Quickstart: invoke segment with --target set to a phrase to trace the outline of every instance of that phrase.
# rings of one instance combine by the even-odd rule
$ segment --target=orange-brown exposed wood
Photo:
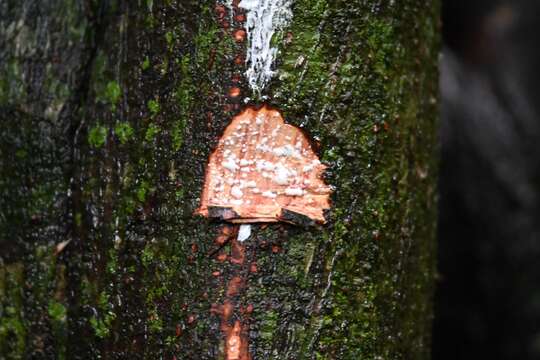
[[[284,221],[294,223],[325,222],[324,211],[330,208],[330,196],[331,188],[321,179],[325,168],[312,149],[309,141],[302,131],[294,126],[285,123],[283,118],[279,112],[265,106],[259,109],[248,108],[234,118],[223,134],[215,151],[211,154],[207,169],[200,207],[197,212],[205,217],[217,218],[235,223],[247,223]]]
[[[252,360],[249,351],[249,315],[253,310],[253,304],[242,305],[241,299],[247,282],[247,277],[248,271],[246,261],[246,248],[243,244],[236,240],[234,232],[230,232],[230,225],[222,228],[218,237],[226,237],[230,244],[230,256],[228,256],[231,266],[230,278],[225,285],[223,302],[221,305],[213,304],[210,310],[213,314],[221,316],[221,323],[220,328],[223,335],[225,360]],[[217,277],[224,275],[219,271],[216,271],[211,274]]]

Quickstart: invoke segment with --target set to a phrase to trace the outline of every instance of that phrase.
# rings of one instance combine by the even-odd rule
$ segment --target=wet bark
[[[250,315],[241,317],[249,330],[244,332],[252,359],[427,359],[429,352],[432,285],[434,276],[435,178],[435,131],[437,112],[438,3],[429,1],[353,1],[295,0],[294,17],[287,31],[274,39],[280,50],[275,77],[264,100],[251,92],[242,76],[243,62],[235,61],[246,45],[233,39],[236,23],[225,24],[214,1],[176,0],[117,1],[9,0],[0,2],[0,357],[10,359],[68,359],[111,358],[218,359],[226,357],[222,304],[231,301]],[[328,167],[325,181],[335,187],[327,225],[304,228],[283,223],[256,226],[244,246],[240,271],[234,241],[228,241],[224,224],[193,215],[199,204],[207,159],[228,122],[246,106],[265,103],[281,110],[286,121],[304,129],[310,136],[321,159]],[[231,294],[226,288],[242,269],[242,290]]]

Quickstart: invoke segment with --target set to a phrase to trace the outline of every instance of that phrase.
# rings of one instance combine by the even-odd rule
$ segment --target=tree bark
[[[220,306],[228,296],[227,285],[239,270],[234,260],[235,240],[219,243],[232,226],[193,215],[199,204],[207,161],[226,125],[246,106],[266,104],[281,111],[286,121],[307,131],[322,161],[328,166],[326,182],[335,188],[327,225],[306,228],[282,223],[255,225],[252,236],[245,243],[245,284],[236,298],[235,316],[242,319],[251,359],[429,359],[432,286],[435,266],[435,155],[437,107],[438,1],[363,1],[295,0],[292,10],[294,15],[286,31],[273,38],[280,50],[276,66],[278,71],[264,98],[252,94],[243,77],[244,64],[234,59],[245,52],[245,42],[233,40],[236,23],[225,24],[216,1],[199,0],[93,1],[53,0],[8,0],[0,3],[0,170],[0,357],[8,359],[137,359],[223,359],[227,357]],[[241,96],[230,96],[234,81],[239,81]]]

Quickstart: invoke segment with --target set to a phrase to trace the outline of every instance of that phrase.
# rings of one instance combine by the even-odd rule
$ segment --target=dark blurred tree
[[[440,186],[440,223],[439,228],[441,281],[437,291],[434,333],[434,358],[438,360],[452,359],[540,359],[540,271],[538,265],[540,254],[540,124],[540,52],[537,35],[540,5],[537,1],[521,0],[517,1],[447,1],[443,8],[444,34],[448,48],[443,56],[441,83],[443,104],[441,134],[442,146]]]
[[[235,65],[235,54],[245,50],[218,21],[219,12],[214,1],[185,0],[139,1],[8,0],[0,2],[0,357],[8,359],[128,359],[215,359],[224,356],[219,316],[210,310],[224,300],[224,279],[229,278],[235,264],[217,262],[215,240],[223,225],[195,216],[208,155],[227,123],[245,104],[227,97],[233,76],[243,73],[243,64]],[[284,224],[258,227],[246,244],[257,271],[250,274],[240,302],[254,306],[250,321],[250,351],[255,359],[428,359],[429,351],[432,282],[434,272],[435,174],[434,152],[437,105],[438,8],[430,1],[299,1],[294,1],[294,18],[286,34],[275,39],[281,50],[276,80],[271,84],[268,103],[282,110],[287,121],[304,128],[318,143],[319,156],[330,166],[327,181],[336,187],[327,226],[305,229]],[[243,94],[252,97],[246,85],[240,83]],[[232,251],[226,245],[220,253]]]

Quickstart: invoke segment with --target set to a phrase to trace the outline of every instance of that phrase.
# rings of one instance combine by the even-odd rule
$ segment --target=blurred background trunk
[[[226,125],[246,104],[262,104],[241,79],[242,96],[230,98],[229,88],[244,66],[233,61],[246,45],[232,40],[233,24],[225,24],[215,1],[184,0],[140,1],[7,0],[0,3],[0,247],[0,358],[87,359],[93,358],[216,359],[225,357],[219,314],[210,311],[224,300],[224,283],[230,278],[233,265],[215,258],[232,250],[228,245],[220,249],[215,240],[224,226],[193,215],[198,203],[208,156]],[[249,316],[249,351],[253,359],[428,359],[434,262],[437,91],[438,4],[431,1],[356,1],[296,0],[293,6],[294,16],[286,32],[273,40],[280,49],[277,74],[265,101],[283,112],[286,121],[303,128],[314,141],[322,161],[329,165],[327,182],[336,188],[327,226],[307,229],[283,224],[256,227],[246,246],[253,266],[238,302],[254,309]]]
[[[436,299],[433,346],[435,359],[444,360],[488,358],[494,360],[540,360],[540,270],[538,263],[540,256],[540,93],[540,49],[538,42],[540,2],[533,0],[480,0],[473,2],[465,0],[450,0],[443,3],[444,41],[445,47],[441,64],[441,163],[439,183],[439,270],[441,274]]]

